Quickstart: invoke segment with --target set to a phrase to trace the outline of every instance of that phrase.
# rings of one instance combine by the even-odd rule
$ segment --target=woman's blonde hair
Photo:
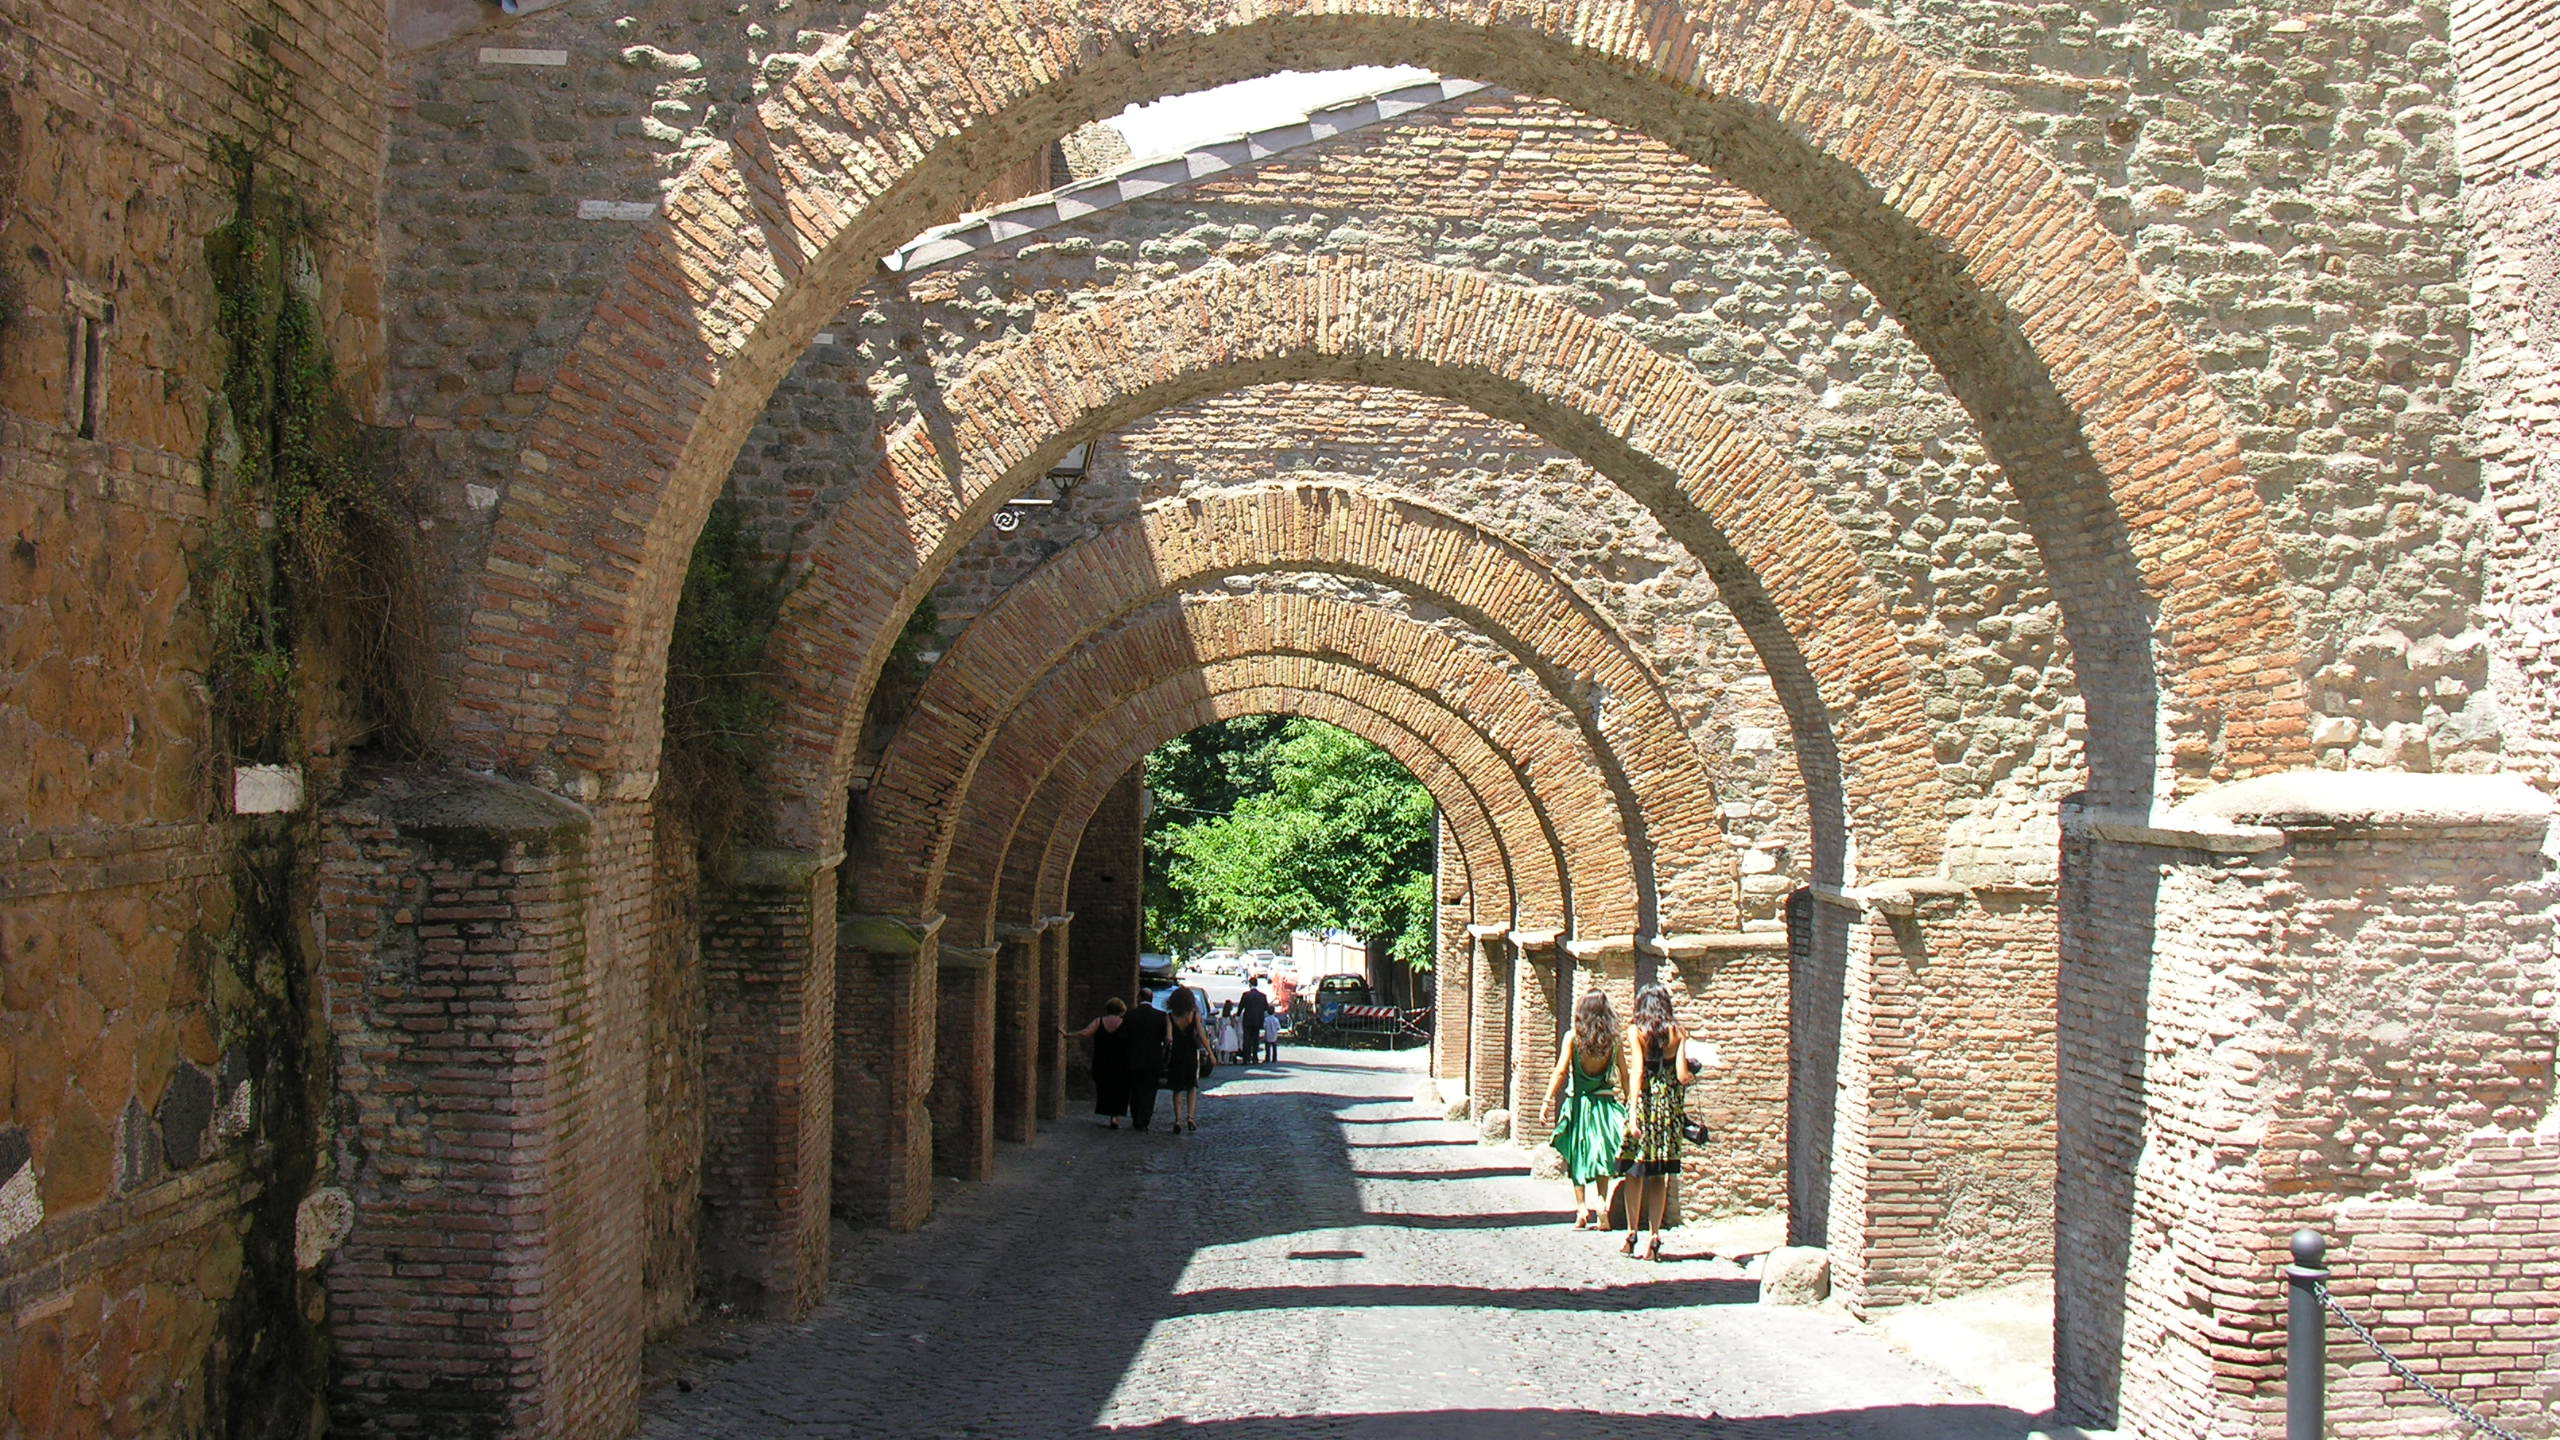
[[[1612,1003],[1604,990],[1595,988],[1586,991],[1575,1000],[1572,1026],[1575,1046],[1578,1053],[1585,1058],[1599,1058],[1611,1054],[1617,1041],[1619,1025]]]

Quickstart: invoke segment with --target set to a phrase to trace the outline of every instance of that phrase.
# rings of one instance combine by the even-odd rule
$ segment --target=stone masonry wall
[[[2544,856],[2548,805],[2515,780],[2433,781],[2377,775],[2335,791],[2293,780],[2250,783],[2180,808],[2175,829],[2122,831],[2086,816],[2072,819],[2061,989],[2062,1147],[2057,1215],[2057,1392],[2064,1416],[2149,1433],[2277,1434],[2281,1427],[2281,1289],[2273,1284],[2287,1234],[2308,1224],[2344,1240],[2330,1258],[2348,1307],[2389,1326],[2388,1340],[2421,1372],[2516,1419],[2544,1413],[2553,1318],[2525,1296],[2536,1268],[2506,1258],[2549,1249],[2548,1222],[2528,1198],[2548,1185],[2552,880]],[[2378,1433],[2426,1413],[2423,1396],[2383,1381],[2359,1346],[2333,1330],[2332,1373],[2357,1377],[2352,1400],[2332,1399],[2333,1424]],[[2424,1263],[2409,1247],[2446,1232],[2460,1238]]]
[[[387,397],[391,421],[411,430],[413,459],[456,570],[477,566],[486,519],[507,484],[519,442],[604,283],[656,212],[660,192],[811,53],[858,24],[870,6],[857,0],[746,0],[707,11],[687,0],[571,0],[512,17],[482,0],[400,0],[393,6],[388,188],[382,212],[396,333]],[[981,182],[970,203],[994,204],[1049,187],[1126,156],[1100,133],[1049,146]]]
[[[2560,784],[2560,117],[2549,98],[2560,91],[2560,5],[2546,0],[2470,0],[2452,7],[2454,48],[2465,79],[2461,117],[2464,208],[2471,238],[2470,293],[2475,331],[2466,374],[2478,401],[2467,428],[2478,445],[2495,523],[2486,599],[2496,645],[2495,692],[2507,712],[2511,760],[2540,774],[2546,789]]]
[[[208,636],[187,563],[208,515],[200,463],[224,363],[204,240],[233,216],[236,176],[221,147],[251,153],[261,178],[310,207],[309,259],[322,332],[352,406],[370,414],[382,385],[381,278],[376,236],[384,55],[381,5],[358,0],[12,1],[0,5],[0,531],[0,1050],[0,1333],[0,1431],[23,1436],[168,1435],[311,1402],[307,1372],[242,1382],[249,1335],[234,1298],[305,1289],[273,1224],[303,1197],[265,1194],[272,1151],[250,1152],[251,1130],[299,1111],[250,1085],[250,1002],[223,961],[244,827],[228,818],[228,762],[210,752],[201,680]],[[269,1353],[299,1353],[288,1322]]]
[[[2287,542],[2283,547],[2313,632],[2309,665],[2325,679],[2320,704],[2353,724],[2324,730],[2341,761],[2423,763],[2476,764],[2494,742],[2473,703],[2486,662],[2466,636],[2476,595],[2462,557],[2480,541],[2472,474],[2448,436],[2461,304],[2448,110],[2454,76],[2439,22],[2366,3],[2324,11],[2316,22],[2235,6],[2193,25],[2169,6],[2096,14],[1931,0],[1876,17],[2014,118],[2019,133],[2085,191],[2138,254],[2173,314],[2194,331]],[[1608,193],[1518,183],[1588,122],[1542,129],[1501,161],[1457,149],[1444,158],[1452,202],[1377,181],[1428,228],[1446,213],[1472,233],[1479,267],[1557,281],[1587,258],[1555,251],[1596,218],[1609,238],[1649,248],[1629,271],[1581,275],[1673,347],[1819,427],[1838,401],[1852,485],[1871,442],[1903,502],[1854,506],[1890,540],[1923,520],[1897,574],[1976,565],[1968,550],[2015,524],[1989,492],[1965,423],[1946,408],[1886,439],[1859,396],[1877,375],[1926,369],[1836,272],[1738,335],[1724,328],[1770,294],[1714,294],[1715,267],[1685,265],[1642,226],[1611,223],[1679,208],[1679,185],[1661,163],[1579,167]],[[415,164],[489,165],[490,207],[526,245],[551,245],[553,262],[494,265],[495,295],[604,270],[581,262],[566,183],[645,207],[655,183],[835,26],[834,14],[757,6],[706,24],[675,8],[567,4],[512,24],[509,38],[566,49],[562,77],[505,97],[523,119],[507,134],[483,133],[470,87],[489,82],[461,41],[415,51],[412,81],[421,100]],[[1951,646],[2003,657],[1998,672],[2052,662],[2052,637],[2036,622],[1983,633],[1960,603],[1948,617]],[[494,420],[447,450],[494,498],[514,440]],[[1985,733],[1964,768],[2014,768],[2038,752]],[[1482,229],[1477,181],[1499,175],[1522,214]],[[2445,642],[2436,673],[2414,672],[2384,631]],[[576,309],[565,299],[514,307],[513,334],[538,312],[554,319],[546,345],[564,341]],[[1185,259],[1132,245],[1100,259],[1139,277]],[[472,383],[463,365],[428,358],[410,394]],[[1360,241],[1396,247],[1412,235],[1362,217]],[[2396,208],[2325,202],[2376,192],[2408,197]],[[913,345],[881,373],[893,387],[921,356]],[[509,383],[531,394],[546,371],[538,357]],[[1213,257],[1226,241],[1194,236],[1173,248]],[[2359,306],[2373,323],[2338,327],[2321,317]],[[1600,146],[1633,155],[1644,147],[1607,136]],[[526,133],[548,136],[558,153],[526,147]],[[2010,586],[1954,586],[2015,600]]]
[[[1688,1112],[1710,1128],[1710,1144],[1685,1147],[1679,1194],[1685,1214],[1692,1218],[1783,1209],[1788,1192],[1789,965],[1781,934],[1653,959],[1654,973],[1672,994],[1679,1023],[1715,1046],[1719,1063],[1701,1072],[1688,1097]]]

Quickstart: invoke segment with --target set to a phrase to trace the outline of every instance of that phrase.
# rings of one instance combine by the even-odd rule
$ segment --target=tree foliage
[[[1434,804],[1425,789],[1385,751],[1337,727],[1301,718],[1257,716],[1209,725],[1158,748],[1148,760],[1148,781],[1156,802],[1148,827],[1148,929],[1155,948],[1189,951],[1213,941],[1278,945],[1292,930],[1341,929],[1388,941],[1394,959],[1421,970],[1431,963]]]

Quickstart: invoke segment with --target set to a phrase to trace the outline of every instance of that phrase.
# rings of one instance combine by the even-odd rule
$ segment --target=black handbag
[[[1704,1123],[1691,1118],[1684,1118],[1681,1127],[1683,1137],[1686,1142],[1693,1145],[1706,1145],[1711,1139],[1711,1130]]]

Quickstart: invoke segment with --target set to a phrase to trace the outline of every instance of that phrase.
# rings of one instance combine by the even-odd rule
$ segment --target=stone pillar
[[[620,1435],[635,1425],[641,1315],[641,1169],[632,1158],[646,1152],[638,1061],[644,1041],[635,878],[649,873],[646,807],[617,800],[585,810],[528,786],[471,775],[402,772],[380,777],[325,815],[319,902],[324,946],[321,1000],[336,1044],[345,1161],[339,1179],[354,1201],[354,1228],[326,1272],[339,1366],[332,1411],[341,1427],[370,1434]]]
[[[1510,933],[1516,958],[1511,989],[1512,1017],[1510,1026],[1511,1074],[1509,1089],[1513,1139],[1524,1145],[1542,1144],[1553,1128],[1543,1098],[1560,1052],[1562,1031],[1569,1022],[1569,971],[1555,931],[1514,931]]]
[[[1038,1118],[1052,1121],[1064,1115],[1070,1044],[1059,1032],[1079,1028],[1083,1022],[1073,1017],[1069,1008],[1067,978],[1068,923],[1065,917],[1050,917],[1034,937],[1042,997],[1039,1025]]]
[[[2057,947],[2053,898],[2045,889],[1933,880],[1879,882],[1833,897],[1845,923],[1857,928],[1844,950],[1828,1226],[1834,1294],[1858,1313],[1950,1297],[2047,1271],[2052,1256],[2055,1062],[2052,1035]]]
[[[1622,1022],[1631,1020],[1638,973],[1638,948],[1635,936],[1618,936],[1563,941],[1563,951],[1570,964],[1570,974],[1561,991],[1563,1001],[1578,1003],[1579,997],[1594,986],[1607,993]],[[1565,1030],[1571,1027],[1570,1003],[1559,1015]]]
[[[1472,907],[1458,876],[1450,875],[1448,859],[1457,852],[1444,839],[1441,849],[1440,899],[1435,918],[1435,965],[1431,1073],[1433,1078],[1463,1086],[1469,1085],[1468,1067],[1472,1021],[1472,939],[1467,929]]]
[[[994,967],[993,1132],[996,1139],[1025,1144],[1035,1136],[1038,1106],[1037,1084],[1042,1032],[1055,1037],[1055,1024],[1044,1026],[1038,968],[1034,965],[1037,935],[1003,940],[996,949]]]
[[[2541,1423],[2558,1333],[2540,1286],[2560,1228],[2560,1144],[2550,1130],[2553,883],[2546,860],[2550,800],[2511,777],[2319,772],[2262,777],[2214,789],[2157,819],[2067,807],[2064,813],[2056,1403],[2064,1419],[2148,1435],[2279,1436],[2283,1428],[2284,1296],[2275,1281],[2291,1231],[2311,1225],[2332,1236],[2333,1289],[2421,1373],[2484,1402],[2492,1420]],[[2423,1397],[2399,1385],[2333,1387],[2328,1418],[2339,1433],[2393,1433],[2439,1423]],[[2443,1316],[2508,1316],[2479,1334]]]
[[[705,1277],[710,1292],[750,1313],[797,1319],[822,1297],[827,1279],[835,1086],[836,887],[841,857],[765,850],[744,852],[718,894],[705,897],[702,945],[708,1030],[704,1046],[705,1150],[701,1183]]]
[[[1842,1028],[1843,982],[1852,935],[1863,940],[1862,905],[1841,898],[1835,890],[1804,887],[1793,893],[1787,904],[1788,946],[1788,1232],[1790,1245],[1819,1248],[1828,1246],[1834,1156],[1838,1141],[1838,1073]]]
[[[944,945],[939,950],[938,1038],[929,1104],[932,1118],[934,1170],[961,1180],[982,1181],[993,1177],[996,1021],[996,949]]]
[[[1472,944],[1471,983],[1473,1023],[1470,1032],[1468,1065],[1470,1114],[1480,1119],[1487,1111],[1509,1108],[1512,957],[1508,925],[1478,924],[1467,927]]]
[[[934,1134],[927,1099],[934,1073],[938,1025],[939,932],[943,916],[918,919],[884,916],[846,916],[839,919],[836,1024],[833,1186],[836,1211],[849,1220],[907,1231],[923,1224],[931,1210]]]
[[[1675,1013],[1686,1029],[1715,1046],[1719,1063],[1702,1071],[1688,1096],[1688,1112],[1714,1132],[1710,1145],[1685,1147],[1678,1193],[1682,1214],[1690,1218],[1768,1210],[1786,1204],[1789,1067],[1788,936],[1781,930],[1648,937],[1638,951],[1651,959],[1654,978],[1672,994]]]

